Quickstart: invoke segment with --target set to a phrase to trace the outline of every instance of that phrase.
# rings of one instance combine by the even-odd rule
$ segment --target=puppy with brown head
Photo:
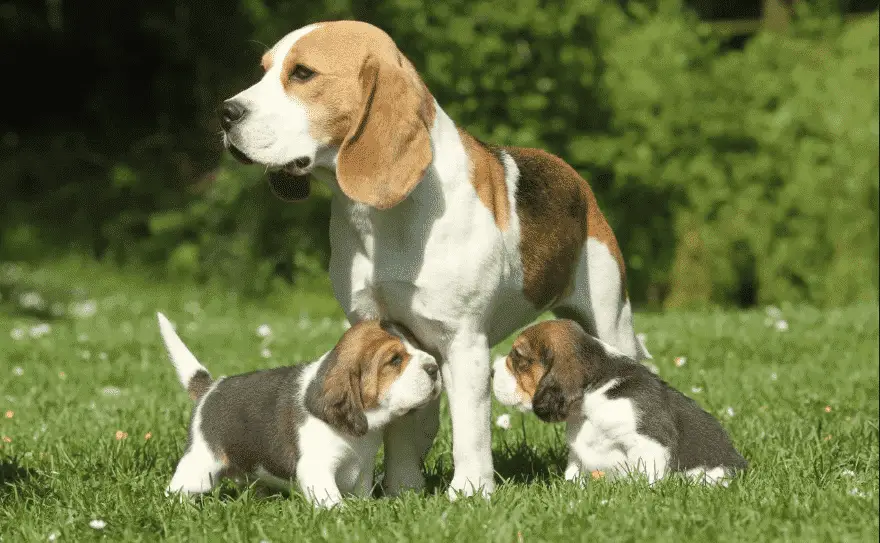
[[[555,320],[538,323],[526,329],[515,341],[509,354],[495,361],[493,391],[500,402],[532,411],[545,422],[567,422],[569,461],[565,475],[568,480],[578,479],[583,474],[601,472],[613,477],[632,472],[643,473],[651,483],[663,477],[669,472],[682,472],[703,482],[724,482],[737,470],[745,469],[747,464],[716,419],[640,364],[587,333],[573,320]]]
[[[442,386],[435,358],[414,346],[407,331],[399,326],[375,320],[359,322],[348,330],[333,349],[310,364],[270,369],[212,380],[206,368],[201,365],[178,337],[169,321],[159,312],[160,331],[181,383],[195,402],[187,447],[166,492],[196,494],[207,492],[223,477],[253,476],[274,486],[289,487],[293,479],[313,504],[329,507],[339,503],[345,493],[369,497],[373,487],[373,467],[381,439],[381,429],[392,421],[438,398]]]

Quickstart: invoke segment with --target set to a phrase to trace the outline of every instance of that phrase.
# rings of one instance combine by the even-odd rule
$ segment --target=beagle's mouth
[[[268,181],[271,192],[282,201],[291,202],[299,201],[307,198],[310,193],[310,187],[309,174],[312,168],[312,160],[307,157],[301,157],[279,168],[268,170]],[[227,149],[234,158],[245,165],[255,164],[245,153],[227,141]]]

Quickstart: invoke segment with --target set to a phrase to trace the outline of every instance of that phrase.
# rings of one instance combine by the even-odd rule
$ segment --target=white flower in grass
[[[108,356],[106,352],[100,352],[99,354],[99,358],[101,361],[105,361],[108,360]]]
[[[853,488],[849,490],[848,494],[851,496],[862,498],[867,497],[867,494],[863,491],[857,488]]]
[[[23,367],[17,366],[14,368],[13,369],[13,374],[17,376],[22,376],[24,373]]]
[[[100,519],[94,519],[89,522],[89,526],[92,528],[96,530],[101,530],[105,528],[106,527],[106,523],[104,520]]]
[[[609,500],[607,499],[603,499],[600,501],[600,505],[607,505],[609,502]]]
[[[71,304],[70,311],[76,318],[88,318],[94,316],[97,312],[97,302],[94,300],[88,300]]]
[[[35,292],[28,292],[22,294],[19,298],[19,303],[21,307],[28,309],[42,309],[47,304],[39,293]]]
[[[778,376],[776,372],[772,372],[770,376],[770,378],[772,381],[776,381],[778,378]]]
[[[263,348],[261,351],[261,357],[264,358],[270,358],[272,355],[271,351],[267,348]]]
[[[702,387],[694,386],[691,389],[692,393],[697,394],[702,392],[703,390],[703,388]]]
[[[772,305],[765,308],[765,312],[767,316],[775,320],[781,319],[782,315],[781,310],[777,307]]]
[[[783,332],[788,330],[789,329],[789,325],[787,321],[785,320],[777,320],[774,325],[776,329],[776,330],[781,331]]]
[[[47,323],[41,323],[34,326],[30,329],[29,333],[32,338],[38,338],[48,334],[51,330],[51,326]]]
[[[26,333],[24,329],[18,328],[14,328],[10,333],[11,338],[16,341],[20,341],[26,337]]]
[[[89,338],[87,334],[83,333],[79,333],[77,337],[77,341],[81,343],[88,341]]]
[[[733,407],[729,406],[726,408],[726,412],[727,416],[732,417],[735,415],[735,411],[734,411]]]
[[[681,356],[675,358],[674,362],[677,368],[678,367],[682,367],[687,364],[687,357]]]
[[[111,386],[107,386],[102,389],[102,394],[106,396],[119,396],[121,392],[121,390],[117,387]]]
[[[496,426],[506,430],[510,429],[511,425],[511,418],[509,414],[502,414],[497,418],[496,422]]]
[[[261,324],[257,329],[257,335],[264,338],[268,337],[272,335],[272,331],[271,327],[267,324]]]
[[[855,472],[853,470],[847,469],[843,469],[841,473],[843,476],[849,477],[853,477],[855,476]]]
[[[47,540],[51,542],[54,541],[56,541],[59,536],[60,535],[56,532],[52,532],[47,536]]]

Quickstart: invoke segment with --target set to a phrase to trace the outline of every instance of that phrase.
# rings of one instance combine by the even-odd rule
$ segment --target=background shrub
[[[504,144],[541,147],[563,156],[589,180],[627,255],[631,296],[642,306],[771,303],[787,300],[833,305],[876,298],[878,281],[878,17],[842,24],[838,4],[799,2],[799,13],[789,33],[759,33],[741,48],[729,48],[679,0],[647,2],[446,1],[442,2],[325,0],[306,4],[257,0],[222,0],[202,7],[171,2],[74,6],[72,2],[6,3],[0,11],[0,41],[21,53],[4,58],[7,73],[25,73],[35,88],[15,88],[12,103],[26,103],[65,81],[65,92],[39,98],[42,108],[14,108],[1,131],[0,185],[6,201],[0,219],[0,258],[39,260],[63,251],[86,252],[101,259],[159,267],[170,275],[225,282],[255,296],[269,292],[277,282],[324,274],[328,256],[328,190],[315,182],[311,200],[291,206],[272,199],[258,167],[243,167],[222,156],[214,110],[217,104],[260,76],[257,61],[264,48],[292,29],[318,19],[358,18],[381,26],[394,37],[451,117],[481,138]],[[711,2],[695,2],[701,13],[710,13]],[[33,55],[48,59],[35,66]]]

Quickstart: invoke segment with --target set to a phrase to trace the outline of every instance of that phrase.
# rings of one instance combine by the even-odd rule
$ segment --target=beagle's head
[[[541,322],[526,329],[517,337],[508,355],[497,359],[494,364],[493,389],[496,398],[505,405],[516,406],[523,410],[532,410],[541,419],[547,422],[558,422],[566,420],[571,412],[580,406],[585,388],[603,361],[609,354],[601,342],[589,335],[574,321],[562,319]]]
[[[266,166],[270,172],[270,183],[277,196],[292,200],[308,197],[308,174],[317,167],[335,171],[338,186],[350,199],[381,209],[392,207],[404,199],[419,182],[433,158],[429,133],[435,114],[433,98],[413,67],[386,33],[370,24],[354,21],[315,23],[290,33],[273,46],[262,58],[263,76],[260,81],[224,102],[220,113],[225,145],[236,158],[247,163],[256,162]]]
[[[402,326],[376,320],[360,321],[347,330],[335,347],[322,361],[315,379],[306,390],[305,405],[310,413],[333,427],[355,436],[361,436],[374,427],[374,421],[386,422],[424,405],[440,395],[441,381],[438,364],[433,356],[415,347],[410,333]]]

